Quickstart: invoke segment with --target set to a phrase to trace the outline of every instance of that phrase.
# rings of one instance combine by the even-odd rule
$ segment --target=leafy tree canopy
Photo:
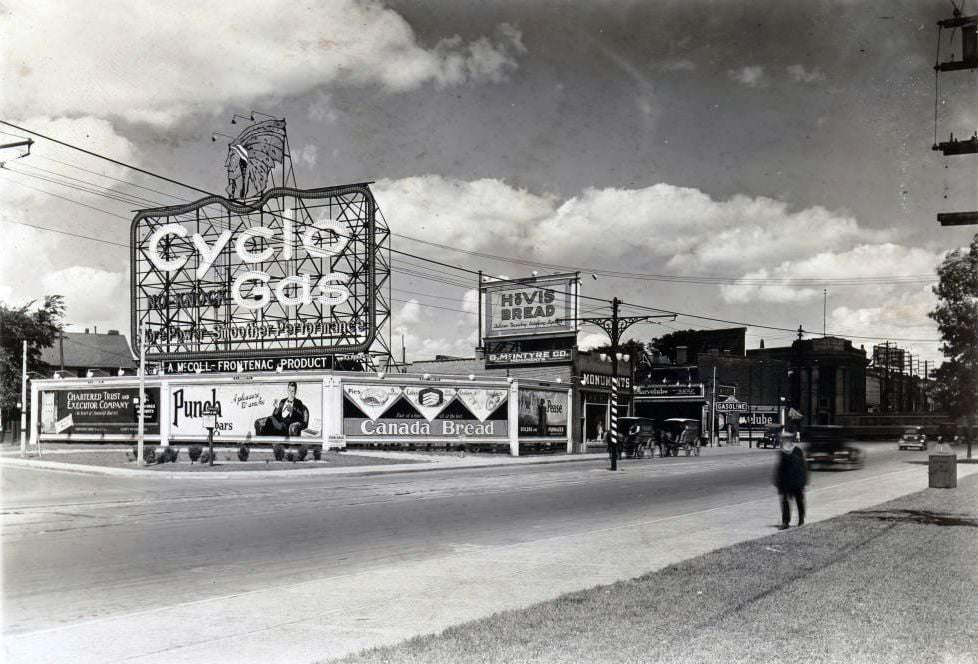
[[[65,309],[62,296],[58,295],[45,296],[43,303],[34,309],[35,301],[15,309],[0,302],[0,408],[7,410],[15,408],[20,399],[21,381],[22,344],[24,340],[28,340],[28,371],[43,372],[47,367],[40,359],[42,349],[53,345],[58,337]]]
[[[973,416],[978,412],[978,326],[978,235],[975,235],[967,251],[956,250],[948,254],[938,269],[939,282],[933,290],[938,299],[938,305],[929,315],[936,322],[943,341],[942,350],[947,360],[935,371],[935,397],[940,408],[954,418]]]

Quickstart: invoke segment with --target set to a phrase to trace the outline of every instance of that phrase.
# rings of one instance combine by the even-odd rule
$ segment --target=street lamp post
[[[612,300],[612,317],[600,317],[582,318],[578,320],[599,326],[608,334],[610,341],[610,356],[612,363],[611,402],[611,422],[610,431],[613,443],[616,447],[620,443],[617,428],[618,360],[622,359],[619,347],[621,336],[625,330],[635,323],[649,321],[654,318],[670,318],[674,320],[676,316],[672,314],[625,317],[619,316],[619,308],[621,301],[615,296]]]

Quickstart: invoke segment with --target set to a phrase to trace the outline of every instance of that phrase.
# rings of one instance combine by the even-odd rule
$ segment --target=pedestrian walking
[[[610,460],[610,470],[615,472],[618,468],[619,450],[617,441],[610,430],[605,431],[605,443],[606,443]]]
[[[791,513],[789,500],[794,499],[798,514],[798,527],[804,524],[806,510],[804,490],[808,482],[808,473],[807,462],[803,451],[796,441],[794,436],[787,436],[782,439],[781,451],[775,471],[774,482],[780,496],[781,510],[781,522],[780,529],[787,529],[790,524]]]

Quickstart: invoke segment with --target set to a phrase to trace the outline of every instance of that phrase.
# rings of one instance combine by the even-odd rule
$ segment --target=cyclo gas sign
[[[132,263],[132,338],[139,344],[141,328],[145,330],[146,355],[149,360],[240,359],[267,357],[322,356],[323,352],[359,353],[368,350],[375,336],[375,202],[367,184],[303,190],[284,187],[272,188],[257,199],[242,202],[214,195],[186,205],[140,210],[131,226]]]

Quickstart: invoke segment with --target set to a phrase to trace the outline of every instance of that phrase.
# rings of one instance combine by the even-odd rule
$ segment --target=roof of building
[[[65,368],[94,368],[99,367],[131,369],[136,368],[126,336],[116,333],[105,334],[89,333],[69,333],[64,333],[63,346]],[[60,367],[61,361],[59,343],[56,339],[53,345],[42,350],[41,360],[52,367]]]

